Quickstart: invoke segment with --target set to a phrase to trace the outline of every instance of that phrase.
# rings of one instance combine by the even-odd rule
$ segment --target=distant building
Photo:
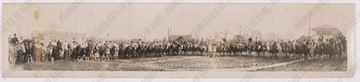
[[[169,41],[189,41],[193,40],[192,36],[190,35],[171,35],[168,37]]]
[[[142,39],[130,39],[131,42],[138,43],[142,41]]]
[[[314,35],[318,37],[321,36],[325,37],[323,38],[332,37],[340,34],[341,35],[343,34],[335,27],[328,25],[322,25],[320,26],[319,26],[315,28],[312,29],[315,34]]]
[[[296,40],[299,41],[310,41],[312,39],[311,36],[304,36],[304,35],[300,37]]]
[[[244,42],[245,41],[245,37],[241,35],[238,35],[234,36],[232,41],[239,42]]]

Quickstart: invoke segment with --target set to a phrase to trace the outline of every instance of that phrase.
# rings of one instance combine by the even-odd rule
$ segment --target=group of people
[[[215,41],[195,40],[167,41],[169,40],[155,41],[109,41],[103,41],[89,40],[81,42],[73,41],[66,41],[56,40],[45,42],[37,38],[27,39],[20,39],[14,34],[10,39],[9,43],[10,45],[10,62],[15,65],[16,64],[39,62],[53,62],[57,60],[73,60],[77,61],[90,60],[105,60],[120,59],[143,58],[153,57],[176,56],[207,56],[211,57],[222,56],[246,56],[286,58],[295,59],[303,58],[306,59],[329,58],[340,57],[346,56],[346,40],[344,36],[337,36],[325,39],[321,37],[317,39],[284,41],[254,41],[251,37],[245,41],[225,41],[219,42]]]

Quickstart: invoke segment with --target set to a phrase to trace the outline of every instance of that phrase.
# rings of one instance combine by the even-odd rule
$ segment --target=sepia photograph
[[[292,74],[301,74],[318,77],[351,77],[353,73],[355,54],[354,50],[355,34],[355,27],[353,23],[355,12],[355,5],[347,3],[279,3],[275,1],[271,3],[84,3],[80,2],[74,3],[4,3],[2,13],[2,52],[2,69],[5,77],[52,77],[52,72],[65,72],[55,77],[102,77],[95,75],[100,73],[114,77],[145,77],[146,73],[157,72],[162,77],[192,77],[194,73],[205,72],[199,76],[220,77],[240,77],[245,74],[256,74],[260,77],[285,77]],[[80,75],[70,76],[75,73]]]

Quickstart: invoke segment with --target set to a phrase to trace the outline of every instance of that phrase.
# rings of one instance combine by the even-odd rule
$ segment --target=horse
[[[21,64],[25,62],[24,57],[25,51],[26,53],[24,45],[21,45],[24,43],[20,43],[18,44],[14,44],[9,46],[9,61],[10,65],[17,65]]]
[[[276,43],[273,43],[270,49],[270,53],[272,54],[272,57],[277,57],[279,52],[278,48]]]
[[[257,44],[256,47],[255,52],[256,50],[257,56],[265,56],[265,54],[266,46],[262,44]]]

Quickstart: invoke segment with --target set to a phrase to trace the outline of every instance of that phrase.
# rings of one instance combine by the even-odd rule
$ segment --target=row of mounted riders
[[[140,58],[154,57],[171,56],[177,56],[184,55],[182,56],[205,55],[216,54],[216,56],[232,56],[239,55],[254,56],[273,57],[290,58],[294,59],[299,58],[306,58],[326,57],[328,58],[339,57],[346,53],[346,44],[344,41],[333,39],[329,39],[325,41],[298,41],[278,42],[263,42],[259,41],[246,43],[230,43],[218,45],[205,42],[166,42],[128,43],[130,44],[122,43],[114,43],[110,42],[100,43],[91,42],[91,41],[81,44],[77,42],[67,43],[66,47],[61,41],[55,41],[51,43],[46,47],[43,46],[43,44],[34,42],[33,40],[28,39],[18,43],[13,44],[11,48],[19,48],[11,50],[16,50],[16,62],[19,64],[28,62],[39,61],[52,61],[62,59],[84,60],[88,60],[92,59],[99,60],[121,59]]]

